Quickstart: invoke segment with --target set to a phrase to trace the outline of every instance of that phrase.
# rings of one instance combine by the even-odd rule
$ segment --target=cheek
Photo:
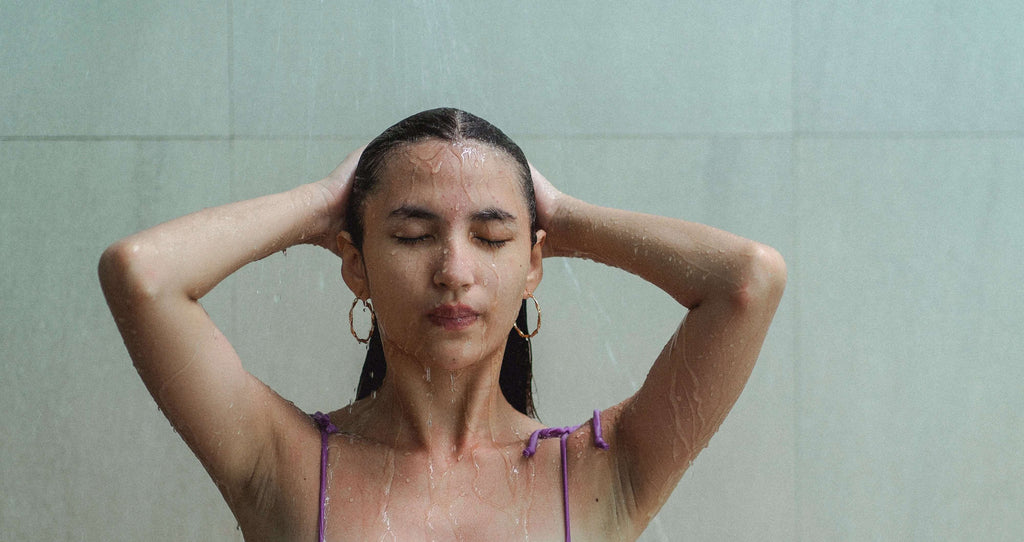
[[[520,301],[525,290],[527,272],[529,267],[527,262],[519,254],[513,257],[498,258],[488,263],[483,271],[487,281],[492,284],[498,298],[506,300],[510,303],[514,300],[516,304]]]
[[[395,306],[407,306],[412,299],[415,290],[422,289],[424,281],[424,264],[398,251],[394,254],[386,252],[380,253],[368,254],[366,260],[366,272],[371,296],[381,308],[391,308]]]

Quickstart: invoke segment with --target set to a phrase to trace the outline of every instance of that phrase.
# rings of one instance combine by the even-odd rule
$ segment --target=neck
[[[399,432],[394,441],[397,446],[408,449],[424,451],[434,455],[460,456],[465,450],[484,445],[502,445],[526,439],[536,423],[517,411],[505,400],[498,383],[502,352],[497,352],[497,359],[482,359],[470,366],[454,370],[448,370],[421,363],[401,353],[386,351],[386,356],[389,361],[386,378],[375,400],[391,407],[379,411],[389,418],[387,427],[397,428]]]

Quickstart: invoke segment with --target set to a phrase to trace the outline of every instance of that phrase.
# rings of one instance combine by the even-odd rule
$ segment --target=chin
[[[485,360],[497,357],[500,363],[501,350],[504,346],[507,337],[489,337],[479,332],[459,332],[441,331],[435,328],[424,330],[424,334],[413,334],[401,337],[384,337],[386,351],[391,348],[397,350],[417,363],[441,371],[457,371],[471,367]]]
[[[437,345],[428,352],[424,352],[425,356],[420,360],[426,362],[429,366],[448,371],[455,371],[471,367],[488,358],[493,349],[487,346],[482,340],[467,338],[447,341]]]

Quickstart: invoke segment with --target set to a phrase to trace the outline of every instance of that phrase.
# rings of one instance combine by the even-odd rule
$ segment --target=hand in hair
[[[328,176],[314,184],[321,189],[327,207],[330,211],[331,220],[327,229],[313,239],[311,243],[328,249],[340,256],[340,248],[337,241],[338,235],[343,231],[344,223],[344,215],[347,199],[351,191],[355,169],[365,145],[350,153]]]
[[[553,221],[561,201],[567,196],[552,185],[531,163],[530,165],[531,175],[534,187],[536,201],[537,223],[538,228],[550,233],[553,226]],[[544,257],[555,256],[546,243],[543,251]]]

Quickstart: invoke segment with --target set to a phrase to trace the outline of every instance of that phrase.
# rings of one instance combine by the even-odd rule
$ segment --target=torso
[[[446,458],[431,458],[424,452],[405,451],[353,435],[341,420],[341,431],[328,438],[325,539],[329,541],[370,540],[565,541],[560,446],[557,438],[542,442],[533,458],[522,456],[529,436],[505,443],[489,443]],[[569,486],[573,536],[578,540],[622,540],[617,512],[621,499],[610,475],[611,455],[593,447],[591,428],[585,424],[568,439]],[[297,536],[274,535],[265,531],[271,525],[249,526],[240,518],[247,540],[294,540],[308,542],[317,540],[320,470],[320,434],[312,425],[300,441],[288,446],[286,465],[304,466],[280,477],[281,498],[274,499],[278,528]],[[331,418],[344,420],[336,412]]]
[[[328,540],[562,540],[560,475],[557,462],[548,458],[538,461],[523,457],[518,446],[472,450],[450,460],[434,460],[422,454],[393,452],[374,446],[360,446],[342,434],[333,438],[330,450],[326,532]]]

